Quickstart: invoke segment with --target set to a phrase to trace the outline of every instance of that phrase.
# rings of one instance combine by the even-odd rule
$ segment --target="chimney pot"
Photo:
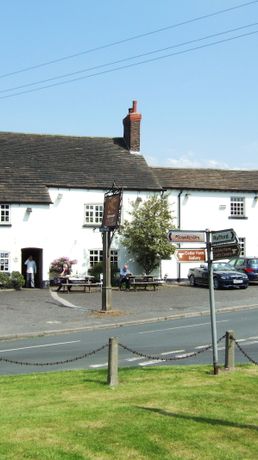
[[[137,112],[137,102],[135,99],[133,102],[132,112]]]

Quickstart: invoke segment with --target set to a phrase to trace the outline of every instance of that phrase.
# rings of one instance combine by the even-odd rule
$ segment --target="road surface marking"
[[[146,331],[140,331],[139,334],[146,334],[160,332],[164,332],[166,331],[179,329],[190,328],[198,327],[206,325],[210,325],[210,322],[206,322],[204,323],[199,323],[188,325],[171,327],[171,328],[158,329]],[[222,323],[230,321],[228,320],[219,320],[221,321],[217,321],[217,323]]]
[[[236,339],[237,342],[244,342],[250,340],[254,340],[258,339],[258,337],[256,336],[252,337],[251,337],[240,339]]]
[[[177,350],[165,352],[161,353],[162,356],[165,355],[180,353],[184,352],[185,350],[183,349],[181,350]]]
[[[39,348],[52,347],[61,345],[65,345],[69,344],[76,343],[80,342],[80,340],[73,340],[75,341],[64,342],[54,343],[38,345],[23,347],[10,349],[0,350],[0,353],[10,352],[13,351],[18,351],[28,349]]]
[[[88,366],[91,368],[96,368],[107,367],[108,366],[108,362],[100,364],[95,364]]]
[[[199,350],[200,348],[200,350],[211,346],[211,344],[208,344],[204,345],[196,346],[195,349]]]
[[[131,362],[137,361],[140,360],[145,359],[145,357],[139,356],[137,357],[135,357],[126,359],[126,361]]]
[[[166,361],[164,360],[160,360],[156,359],[158,360],[151,360],[139,363],[139,366],[146,366],[159,363],[164,362]]]
[[[241,345],[248,345],[257,344],[258,342],[258,341],[250,341],[249,343],[248,339],[246,342]]]

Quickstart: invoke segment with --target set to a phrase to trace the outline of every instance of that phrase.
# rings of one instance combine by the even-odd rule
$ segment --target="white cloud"
[[[152,166],[159,166],[177,168],[205,168],[230,169],[229,165],[226,163],[211,159],[198,159],[194,153],[190,151],[190,152],[186,153],[179,157],[175,157],[173,158],[169,157],[165,158],[151,157],[146,157],[148,163]]]

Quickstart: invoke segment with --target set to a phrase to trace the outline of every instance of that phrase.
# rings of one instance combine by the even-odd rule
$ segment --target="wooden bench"
[[[87,288],[89,293],[90,291],[91,293],[92,288],[101,288],[102,284],[101,282],[85,282],[83,283],[61,283],[62,288],[62,292],[66,292],[69,293],[72,289],[76,287],[83,288],[83,290],[85,293]]]
[[[163,284],[163,282],[162,281],[154,280],[141,280],[135,279],[130,283],[130,287],[131,287],[135,290],[138,288],[142,288],[147,291],[147,287],[151,287],[155,291],[159,286]]]

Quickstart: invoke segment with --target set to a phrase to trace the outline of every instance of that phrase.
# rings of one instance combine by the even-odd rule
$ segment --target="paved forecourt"
[[[116,289],[112,291],[112,310],[108,312],[102,312],[102,297],[100,291],[88,293],[80,292],[63,293],[57,292],[55,288],[47,289],[24,289],[20,291],[0,290],[1,317],[0,330],[0,339],[23,336],[54,333],[65,331],[105,327],[112,325],[117,326],[138,322],[162,320],[192,315],[209,314],[209,297],[207,288],[191,288],[185,283],[180,284],[168,284],[155,291],[120,291]],[[246,290],[216,291],[215,296],[216,308],[218,312],[221,310],[249,308],[258,308],[257,293],[258,286],[251,286]]]

